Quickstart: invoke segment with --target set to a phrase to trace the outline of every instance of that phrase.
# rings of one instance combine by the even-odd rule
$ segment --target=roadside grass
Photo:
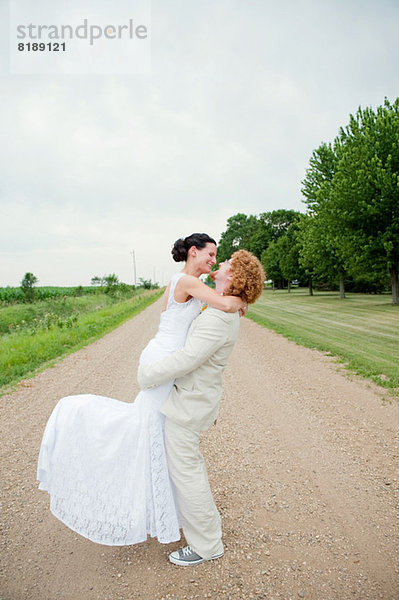
[[[1,350],[0,357],[0,387],[5,394],[4,386],[12,386],[22,379],[33,376],[39,368],[45,368],[50,366],[49,361],[71,353],[96,340],[140,312],[159,298],[164,290],[147,290],[129,299],[91,310],[77,316],[75,321],[69,326],[61,328],[54,324],[48,329],[39,329],[33,332],[27,329],[22,329],[0,337]],[[74,302],[83,299],[75,297]]]
[[[275,291],[265,290],[256,304],[249,309],[247,316],[252,320],[279,333],[300,345],[319,350],[336,357],[348,369],[364,377],[372,380],[379,385],[391,389],[393,393],[399,393],[399,307],[391,304],[389,295],[372,295],[349,293],[344,300],[340,300],[336,292],[315,292],[315,296],[309,296],[307,289],[294,289],[290,292],[279,290]]]
[[[78,313],[80,314],[113,305],[120,300],[103,293],[104,294],[76,297],[70,297],[62,296],[32,303],[21,303],[0,307],[0,336],[11,333],[20,328],[33,326],[35,321],[40,321],[48,314],[55,315],[62,319]]]

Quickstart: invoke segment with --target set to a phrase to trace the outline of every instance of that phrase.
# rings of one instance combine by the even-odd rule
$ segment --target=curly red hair
[[[233,277],[229,287],[225,292],[225,295],[230,295],[239,296],[245,301],[250,304],[255,302],[262,293],[264,282],[266,278],[264,270],[259,260],[253,254],[246,250],[239,250],[234,252],[230,260],[233,271]]]

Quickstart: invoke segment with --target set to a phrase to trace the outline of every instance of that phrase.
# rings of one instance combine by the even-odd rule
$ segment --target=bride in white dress
[[[163,543],[180,540],[178,512],[168,471],[164,442],[164,416],[157,410],[167,398],[173,384],[172,382],[140,392],[132,404],[106,397],[89,394],[64,397],[56,405],[45,428],[39,455],[37,474],[40,489],[50,493],[50,511],[71,529],[94,542],[109,545],[128,545],[146,541],[148,534]],[[152,363],[183,347],[191,323],[200,314],[203,302],[228,312],[234,312],[243,307],[242,299],[231,296],[222,297],[199,280],[199,275],[209,273],[216,260],[216,242],[205,234],[194,234],[176,242],[172,250],[174,261],[186,261],[185,269],[173,276],[164,296],[164,303],[158,332],[141,354],[140,362]]]

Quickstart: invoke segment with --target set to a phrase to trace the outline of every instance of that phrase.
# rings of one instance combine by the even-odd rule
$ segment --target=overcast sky
[[[395,0],[273,0],[153,1],[151,9],[151,72],[137,75],[9,75],[5,59],[0,76],[0,211],[1,225],[0,286],[18,285],[26,270],[35,273],[41,285],[88,285],[92,276],[115,272],[123,282],[133,283],[132,249],[136,253],[137,277],[154,278],[162,284],[181,266],[173,262],[169,251],[175,239],[202,230],[219,239],[229,217],[238,212],[253,214],[284,208],[304,211],[300,188],[312,151],[323,141],[331,141],[358,106],[382,104],[386,95],[392,102],[398,95],[399,69],[399,2]],[[7,1],[0,0],[4,18]],[[121,0],[115,4],[130,6],[132,2]],[[3,60],[7,49],[2,43]]]

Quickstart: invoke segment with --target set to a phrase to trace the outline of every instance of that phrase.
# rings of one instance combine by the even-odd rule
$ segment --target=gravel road
[[[371,384],[343,373],[333,360],[314,350],[305,349],[243,318],[240,335],[224,377],[224,396],[218,424],[205,434],[202,445],[216,502],[222,514],[226,553],[222,559],[190,568],[171,566],[166,555],[181,544],[161,545],[153,540],[131,547],[105,547],[90,542],[67,529],[48,510],[48,495],[38,490],[35,478],[37,455],[44,426],[57,400],[64,395],[89,392],[132,402],[137,392],[136,371],[140,351],[156,331],[161,307],[160,301],[95,343],[60,361],[57,365],[20,384],[15,392],[0,399],[2,452],[2,539],[0,596],[2,600],[103,600],[268,599],[296,600],[300,598],[319,600],[399,599],[399,509],[398,505],[399,403]]]

